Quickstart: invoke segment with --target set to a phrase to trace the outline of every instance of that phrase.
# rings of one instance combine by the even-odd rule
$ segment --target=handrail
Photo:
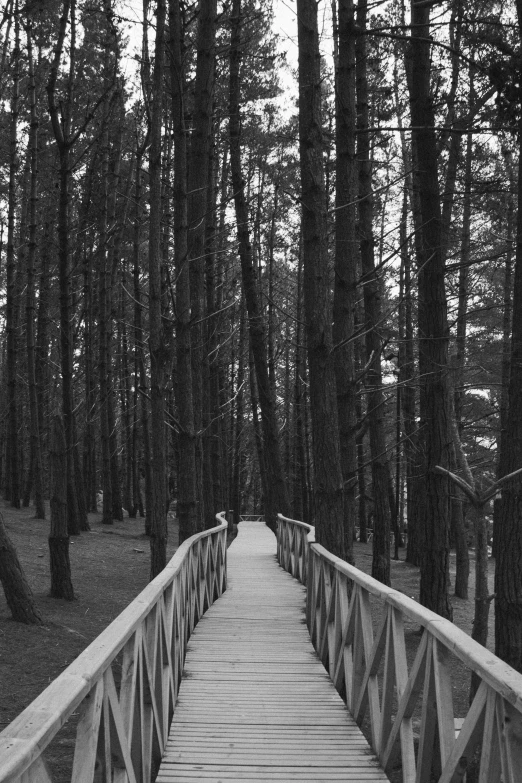
[[[52,783],[53,779],[42,754],[73,713],[78,713],[71,777],[72,783],[90,783],[94,780],[109,780],[121,783],[147,783],[155,777],[167,739],[182,674],[187,642],[199,618],[226,588],[226,543],[227,523],[223,512],[215,516],[219,523],[216,527],[193,536],[182,543],[166,567],[126,608],[0,735],[0,783]]]
[[[314,647],[357,723],[367,729],[372,747],[386,772],[401,768],[403,783],[426,783],[434,779],[439,783],[456,783],[464,779],[467,769],[474,766],[478,783],[518,783],[522,766],[522,676],[450,622],[398,591],[388,587],[337,557],[315,542],[314,527],[278,515],[278,558],[281,565],[307,586],[307,622]],[[456,733],[451,676],[462,677],[466,671],[475,673],[478,680],[475,696]]]

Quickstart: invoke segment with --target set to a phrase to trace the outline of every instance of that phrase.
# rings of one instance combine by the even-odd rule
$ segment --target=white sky
[[[296,6],[295,0],[273,0],[274,8],[274,33],[279,37],[279,50],[286,52],[289,67],[295,70],[297,66],[297,29]],[[126,26],[126,33],[129,37],[129,55],[139,53],[141,46],[141,25],[143,4],[142,0],[118,0],[118,13],[130,21]],[[319,2],[319,23],[324,54],[328,56],[331,52],[331,21],[330,4],[326,2]],[[292,83],[292,78],[290,74],[281,74],[284,88],[296,92],[296,88]],[[150,6],[154,9],[154,0],[150,0]],[[129,70],[133,66],[129,61]]]
[[[278,75],[283,94],[278,100],[282,117],[285,121],[295,109],[298,91],[296,75],[298,60],[296,0],[272,0],[274,11],[273,33],[278,37],[278,49],[286,54],[287,67],[280,69]],[[138,84],[136,58],[141,52],[141,29],[143,9],[143,0],[117,0],[117,12],[128,21],[124,26],[125,34],[129,40],[127,56],[123,58],[122,68],[128,80],[135,82],[136,89],[140,89]],[[319,28],[322,54],[330,61],[332,56],[332,39],[331,6],[329,0],[319,0]],[[155,7],[155,0],[149,0],[149,15],[154,23],[152,12]],[[152,53],[153,42],[151,33],[150,45]]]

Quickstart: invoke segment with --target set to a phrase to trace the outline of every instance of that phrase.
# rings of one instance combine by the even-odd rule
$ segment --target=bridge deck
[[[239,535],[228,551],[228,589],[200,620],[189,642],[183,678],[165,755],[157,779],[158,783],[206,781],[356,781],[374,783],[387,780],[369,746],[348,712],[311,645],[304,616],[304,588],[278,565],[275,558],[276,539],[263,522],[243,522],[239,527]]]

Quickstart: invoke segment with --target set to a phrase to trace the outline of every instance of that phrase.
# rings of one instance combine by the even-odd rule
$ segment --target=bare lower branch
[[[443,467],[436,465],[433,470],[437,473],[448,477],[458,486],[476,507],[482,505],[482,501],[473,490],[466,481]]]

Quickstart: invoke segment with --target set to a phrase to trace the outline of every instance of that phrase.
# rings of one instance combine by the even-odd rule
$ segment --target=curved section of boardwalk
[[[183,677],[165,756],[157,779],[158,783],[206,781],[356,781],[374,783],[387,780],[370,748],[342,702],[310,643],[304,612],[305,591],[303,587],[279,566],[276,560],[276,538],[262,522],[242,522],[239,527],[239,535],[228,551],[228,583],[226,592],[200,620],[189,642]]]

